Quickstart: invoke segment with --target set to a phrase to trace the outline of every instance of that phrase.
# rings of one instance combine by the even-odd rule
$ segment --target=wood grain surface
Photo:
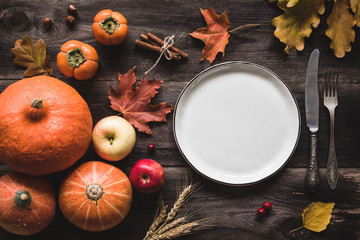
[[[174,105],[180,93],[187,83],[198,73],[210,66],[208,61],[199,62],[203,45],[201,41],[192,38],[187,34],[206,25],[198,9],[213,7],[219,15],[225,8],[232,28],[246,24],[262,24],[257,28],[247,28],[231,33],[225,56],[219,54],[213,64],[236,60],[252,62],[268,68],[280,76],[288,85],[298,102],[301,113],[301,133],[299,143],[293,156],[284,169],[270,179],[257,185],[246,187],[230,187],[211,182],[191,169],[177,149],[172,132],[172,114],[168,114],[168,122],[150,124],[154,136],[137,132],[137,141],[133,152],[125,159],[113,164],[128,174],[132,165],[141,158],[153,158],[164,166],[167,180],[162,191],[165,202],[171,205],[175,200],[180,176],[188,177],[202,186],[193,196],[190,209],[197,210],[197,217],[215,217],[214,227],[182,238],[187,239],[267,239],[342,239],[347,240],[360,239],[360,80],[360,41],[358,36],[352,46],[352,51],[342,59],[336,58],[329,47],[330,41],[325,35],[327,17],[331,8],[331,3],[326,1],[326,11],[319,26],[305,42],[305,49],[300,53],[293,49],[288,56],[283,52],[284,46],[273,34],[274,28],[270,21],[283,12],[266,0],[225,0],[221,1],[171,0],[127,0],[119,1],[103,0],[99,1],[89,0],[68,1],[46,0],[23,1],[19,0],[0,0],[0,93],[12,83],[23,78],[24,69],[13,64],[10,51],[16,40],[28,35],[35,40],[42,38],[48,46],[48,52],[52,60],[51,65],[54,69],[53,76],[73,86],[88,103],[95,123],[106,116],[118,114],[111,109],[107,94],[111,86],[118,87],[117,72],[124,74],[135,65],[138,79],[155,63],[158,54],[134,47],[134,41],[143,33],[151,32],[162,38],[175,34],[175,46],[189,54],[189,58],[181,61],[167,61],[163,59],[149,75],[149,79],[160,79],[164,81],[153,103],[165,102]],[[329,140],[329,115],[324,106],[320,105],[320,129],[318,135],[318,150],[320,173],[320,186],[316,193],[307,192],[305,185],[309,151],[309,133],[306,127],[304,109],[304,87],[307,62],[311,52],[316,48],[320,49],[319,88],[322,92],[325,73],[329,71],[339,72],[339,105],[337,109],[335,130],[337,155],[340,169],[339,186],[332,192],[327,185],[325,171]],[[151,223],[157,206],[158,194],[146,195],[135,193],[131,211],[124,221],[112,229],[102,232],[85,232],[70,224],[58,209],[54,222],[41,233],[27,237],[19,237],[0,229],[0,240],[25,239],[119,239],[142,239]],[[95,47],[100,56],[100,67],[94,78],[87,81],[76,81],[61,74],[56,65],[56,57],[61,45],[71,39],[83,41]],[[130,32],[125,42],[119,46],[105,47],[94,40],[91,29],[93,18],[98,11],[108,8],[119,11],[127,18]],[[301,226],[301,210],[313,201],[336,202],[334,213],[327,230],[321,233],[314,233],[305,229],[289,235],[291,229]],[[65,173],[88,160],[101,160],[90,145],[88,151],[72,168],[49,176],[57,189]],[[67,5],[76,4],[78,15],[75,25],[70,28],[66,25]],[[269,201],[274,205],[270,215],[260,220],[256,215],[256,211],[264,201]],[[45,31],[41,22],[46,16],[53,20],[52,29]],[[156,144],[155,152],[149,153],[146,146],[151,143]],[[10,170],[0,164],[0,175]],[[359,28],[355,33],[360,34]]]

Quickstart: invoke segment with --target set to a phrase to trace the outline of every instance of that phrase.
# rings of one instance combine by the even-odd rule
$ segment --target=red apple
[[[163,169],[161,165],[157,162],[153,160],[149,159],[142,159],[135,163],[130,172],[129,178],[134,188],[138,191],[142,193],[151,193],[159,191],[164,184],[165,180],[165,174]]]

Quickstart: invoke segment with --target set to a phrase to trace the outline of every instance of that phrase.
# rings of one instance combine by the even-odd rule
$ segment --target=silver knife
[[[319,57],[320,53],[318,49],[315,49],[311,54],[308,64],[306,77],[305,90],[305,104],[306,120],[307,126],[310,131],[310,153],[309,166],[307,180],[307,185],[311,191],[315,191],[319,183],[319,176],[317,162],[317,134],[319,127],[319,103],[318,80],[318,69]]]

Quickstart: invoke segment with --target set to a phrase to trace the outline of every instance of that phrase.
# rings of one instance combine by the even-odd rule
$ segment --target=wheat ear
[[[163,223],[166,217],[167,207],[169,206],[165,205],[161,199],[161,205],[162,207],[160,211],[158,216],[155,219],[147,232],[147,233],[144,239],[145,239],[154,233],[157,229],[160,224]]]
[[[159,235],[155,236],[154,240],[155,239],[158,240],[167,239],[171,239],[187,234],[191,233],[194,228],[200,225],[198,221],[194,221],[194,222],[187,223],[171,229]]]
[[[190,184],[190,185],[185,188],[179,196],[177,200],[174,204],[174,205],[168,214],[166,219],[165,222],[168,222],[174,219],[176,215],[180,210],[183,206],[192,190],[193,185]]]

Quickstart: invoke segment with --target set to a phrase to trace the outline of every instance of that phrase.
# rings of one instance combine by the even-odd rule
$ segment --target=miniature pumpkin
[[[62,73],[68,77],[74,77],[78,80],[84,80],[92,78],[96,74],[98,67],[99,58],[96,50],[91,46],[82,42],[74,40],[70,40],[62,45],[60,49],[61,51],[57,56],[57,65],[59,69]]]
[[[86,151],[91,140],[92,132],[92,118],[87,104],[75,89],[60,80],[51,77],[43,76],[30,77],[16,82],[7,87],[0,95],[0,160],[5,164],[15,171],[33,175],[40,175],[53,173],[67,168],[74,164]]]
[[[52,221],[55,215],[56,202],[53,188],[50,182],[46,179],[42,177],[31,176],[13,172],[10,172],[0,177],[0,226],[9,232],[20,235],[31,235],[39,232],[48,226]]]
[[[127,21],[123,15],[117,12],[108,9],[98,12],[94,18],[94,22],[92,28],[93,34],[96,40],[104,45],[117,45],[123,42],[126,38],[128,34],[128,28]]]
[[[128,213],[132,202],[132,186],[127,176],[119,169],[109,164],[95,161],[91,161],[83,164],[73,171],[69,176],[64,179],[59,191],[59,206],[64,216],[72,223],[79,228],[90,231],[100,231],[108,229],[120,223]]]

